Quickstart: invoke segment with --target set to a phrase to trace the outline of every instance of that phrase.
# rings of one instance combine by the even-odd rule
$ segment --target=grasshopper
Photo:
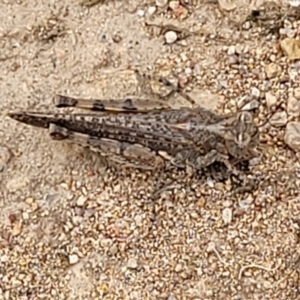
[[[48,129],[50,136],[53,140],[63,140],[75,143],[99,153],[113,161],[126,166],[147,170],[156,170],[170,167],[183,168],[188,168],[196,171],[200,171],[216,163],[223,163],[229,172],[238,173],[236,165],[258,155],[256,148],[259,143],[259,131],[253,120],[252,114],[247,111],[243,111],[227,114],[219,114],[199,106],[194,108],[186,107],[175,109],[169,106],[165,101],[155,100],[143,100],[139,98],[131,98],[116,100],[79,99],[61,95],[56,95],[55,107],[60,108],[76,108],[85,109],[86,113],[53,113],[28,111],[12,112],[7,115],[13,119],[32,126]],[[167,80],[167,85],[171,85]]]

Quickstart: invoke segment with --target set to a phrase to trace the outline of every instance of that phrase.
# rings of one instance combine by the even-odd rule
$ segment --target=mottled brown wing
[[[131,143],[137,143],[156,151],[161,150],[171,152],[188,146],[192,146],[193,142],[187,138],[184,134],[168,126],[167,122],[162,122],[151,114],[130,114],[126,113],[110,114],[103,113],[101,114],[56,114],[32,112],[17,112],[8,114],[11,118],[29,125],[44,128],[48,128],[53,124],[65,128],[70,131],[86,134],[100,138],[106,138]],[[172,120],[175,119],[176,111],[170,111]]]

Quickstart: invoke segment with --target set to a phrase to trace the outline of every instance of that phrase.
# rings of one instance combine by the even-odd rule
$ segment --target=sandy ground
[[[237,72],[223,64],[229,51],[228,47],[236,42],[225,41],[208,45],[202,35],[189,37],[182,42],[166,45],[163,36],[156,36],[142,23],[171,23],[196,31],[204,28],[204,35],[220,33],[224,38],[232,33],[232,29],[218,25],[223,16],[216,4],[190,3],[191,15],[180,21],[182,11],[168,10],[142,0],[112,1],[89,8],[83,7],[74,1],[2,1],[0,5],[0,157],[0,299],[257,299],[300,299],[297,261],[299,250],[299,197],[297,193],[267,193],[267,189],[237,199],[229,198],[210,181],[203,187],[196,181],[161,198],[155,204],[151,203],[151,176],[140,172],[118,173],[113,170],[105,170],[99,157],[81,148],[52,141],[45,131],[27,126],[5,117],[7,111],[26,110],[55,111],[52,103],[54,95],[58,93],[89,98],[120,98],[126,95],[145,94],[132,70],[137,69],[143,73],[185,79],[194,76],[197,80],[192,92],[199,104],[214,108],[225,103],[230,107],[253,86],[260,88],[261,84],[257,79],[239,84],[236,80]],[[277,165],[284,173],[292,165],[298,166],[293,154],[282,145],[274,151],[283,158]],[[245,43],[251,49],[258,47],[264,49],[264,39],[253,40],[246,31]],[[228,88],[218,93],[215,87],[216,78],[229,81]],[[271,158],[260,170],[271,168],[274,175],[277,171]],[[170,100],[173,105],[188,104],[183,99]],[[235,20],[238,16],[233,12],[230,20]],[[179,5],[175,0],[170,6]],[[221,71],[222,64],[227,71]]]

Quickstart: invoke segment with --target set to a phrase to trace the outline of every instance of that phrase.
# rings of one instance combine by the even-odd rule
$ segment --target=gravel
[[[237,17],[245,20],[248,5],[243,9],[222,1],[223,12],[213,3],[182,6],[186,1],[130,1],[107,1],[91,7],[80,6],[73,1],[54,2],[41,0],[28,2],[0,2],[1,21],[0,34],[1,52],[0,79],[1,107],[0,130],[0,299],[250,299],[283,299],[299,299],[300,166],[298,160],[299,140],[298,100],[299,96],[299,65],[286,57],[296,55],[288,48],[293,42],[288,31],[280,31],[286,34],[283,53],[275,36],[262,36],[259,25],[246,22],[241,33],[233,24]],[[79,147],[51,140],[45,131],[18,123],[5,117],[6,112],[13,110],[54,110],[52,100],[56,93],[87,98],[121,98],[127,95],[147,95],[151,92],[162,94],[166,92],[156,81],[143,86],[134,72],[135,68],[147,74],[167,77],[183,86],[200,105],[223,112],[235,111],[241,98],[259,105],[255,121],[261,125],[262,139],[260,147],[261,157],[251,162],[251,175],[258,183],[258,188],[250,193],[234,195],[230,191],[232,181],[216,182],[210,178],[190,178],[183,172],[156,174],[122,169]],[[143,24],[149,16],[154,24],[172,24],[195,33],[185,39],[166,44],[164,38],[156,35]],[[158,179],[171,183],[172,188],[164,190],[154,202],[153,191]],[[189,104],[177,95],[168,101],[175,107]],[[298,29],[299,21],[292,23],[292,29]]]

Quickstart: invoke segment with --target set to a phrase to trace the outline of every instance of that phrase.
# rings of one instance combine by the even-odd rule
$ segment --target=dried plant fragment
[[[282,50],[287,56],[290,60],[293,60],[300,59],[300,41],[293,38],[285,38],[285,39],[280,41],[280,45]]]
[[[79,5],[87,7],[91,7],[96,5],[98,4],[102,4],[106,1],[104,0],[82,0],[79,4]]]

